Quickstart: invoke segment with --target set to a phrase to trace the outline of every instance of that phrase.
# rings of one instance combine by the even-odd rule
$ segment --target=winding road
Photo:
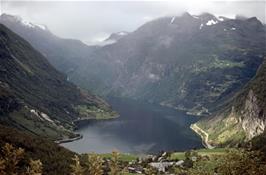
[[[199,127],[198,128],[197,124],[193,124],[189,127],[198,134],[202,139],[203,144],[206,148],[211,149],[216,148],[208,143],[209,134],[203,130]]]

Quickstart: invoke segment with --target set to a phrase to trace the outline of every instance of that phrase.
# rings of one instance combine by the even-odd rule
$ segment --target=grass
[[[202,156],[211,156],[209,157],[216,155],[222,155],[226,153],[226,149],[224,148],[216,148],[212,149],[202,149],[196,150],[197,153]],[[184,160],[185,158],[185,152],[177,152],[173,153],[170,157],[170,160],[176,160],[176,159],[180,160]]]
[[[230,60],[226,59],[222,59],[220,58],[216,55],[212,55],[208,57],[210,58],[204,61],[200,61],[196,64],[196,68],[193,72],[197,73],[202,72],[206,72],[211,70],[212,69],[223,69],[237,67],[243,67],[244,65],[244,63],[242,62],[234,62]]]
[[[90,118],[95,119],[95,118],[100,120],[103,119],[109,119],[114,118],[118,115],[116,115],[116,112],[112,111],[107,111],[103,109],[98,108],[95,106],[79,105],[76,108],[76,109],[80,115],[84,118]]]
[[[14,122],[20,125],[21,127],[26,128],[26,131],[32,133],[54,140],[60,139],[66,137],[70,137],[74,136],[72,132],[71,134],[71,131],[67,130],[44,120],[45,121],[40,120],[37,116],[31,116],[34,115],[29,113],[26,109],[22,109],[19,111],[15,111],[9,114],[10,119]]]
[[[139,157],[137,156],[132,154],[124,153],[119,153],[119,158],[117,159],[121,161],[128,162],[134,161]],[[102,158],[106,158],[110,159],[112,157],[112,153],[105,153],[103,154],[99,154]]]

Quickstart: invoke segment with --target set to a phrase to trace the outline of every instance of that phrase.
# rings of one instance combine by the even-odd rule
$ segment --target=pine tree
[[[103,162],[102,158],[98,155],[94,153],[90,154],[88,154],[86,155],[85,170],[85,174],[88,175],[102,175],[103,173]]]
[[[28,166],[27,169],[26,175],[42,175],[42,162],[39,160],[33,160],[31,159],[29,164],[29,168]]]
[[[78,156],[76,154],[73,159],[72,157],[72,159],[74,162],[74,164],[70,165],[70,166],[72,170],[72,171],[71,175],[83,175],[84,170],[83,169],[81,165],[80,166],[80,161]]]
[[[5,170],[5,160],[1,158],[0,159],[0,174],[2,175],[6,175]]]
[[[117,151],[113,151],[112,153],[112,157],[110,163],[109,162],[110,171],[110,175],[119,175],[120,170],[119,167],[119,161],[118,163],[119,153]]]
[[[8,143],[6,143],[2,148],[2,156],[3,154],[2,161],[2,167],[4,167],[4,172],[8,172],[10,174],[18,174],[16,173],[19,167],[17,166],[20,160],[23,158],[24,154],[24,150],[21,148],[19,148],[17,149],[10,144]]]

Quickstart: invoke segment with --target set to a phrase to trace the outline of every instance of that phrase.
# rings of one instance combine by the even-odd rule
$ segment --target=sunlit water
[[[190,124],[197,121],[198,117],[189,116],[181,112],[165,107],[129,100],[113,98],[107,101],[112,105],[113,109],[120,113],[120,117],[116,119],[108,121],[91,122],[83,123],[77,132],[83,135],[83,139],[77,141],[61,144],[64,146],[76,152],[82,153],[89,152],[105,153],[110,152],[115,149],[121,152],[136,153],[155,153],[163,150],[168,151],[178,151],[202,147],[200,138],[189,128]]]

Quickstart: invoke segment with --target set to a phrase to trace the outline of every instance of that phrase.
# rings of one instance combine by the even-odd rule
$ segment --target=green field
[[[138,157],[138,156],[132,154],[124,153],[119,153],[118,160],[122,161],[127,162],[135,161]],[[106,158],[110,159],[112,157],[112,153],[105,153],[103,154],[99,154],[102,158]]]
[[[210,157],[214,155],[222,155],[226,153],[226,149],[224,148],[215,148],[213,149],[204,149],[194,150],[201,156],[210,156]],[[176,159],[180,160],[184,160],[185,158],[185,152],[177,152],[173,153],[170,157],[170,160],[176,160]]]

